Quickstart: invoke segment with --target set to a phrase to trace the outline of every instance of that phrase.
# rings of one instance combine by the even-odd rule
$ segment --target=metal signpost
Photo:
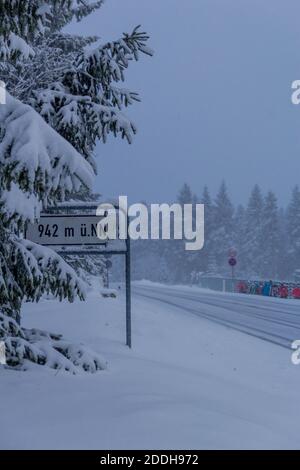
[[[131,268],[130,239],[128,233],[128,218],[126,213],[127,227],[127,236],[125,240],[103,240],[97,237],[97,224],[103,217],[94,215],[99,205],[91,204],[79,204],[77,205],[60,205],[56,207],[49,208],[46,213],[41,214],[39,221],[34,224],[29,224],[25,233],[25,238],[41,245],[51,247],[60,255],[79,255],[77,256],[92,255],[106,256],[115,255],[125,255],[126,309],[126,344],[130,349],[132,345],[131,320]],[[118,206],[114,205],[114,208],[118,211],[122,210]]]
[[[232,281],[232,293],[234,290],[234,269],[237,263],[237,258],[236,260],[237,255],[237,251],[233,248],[231,248],[230,250],[229,248],[228,254],[229,260],[228,258],[228,263],[231,267]]]

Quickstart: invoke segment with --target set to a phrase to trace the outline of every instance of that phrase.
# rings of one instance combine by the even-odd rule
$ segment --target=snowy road
[[[290,349],[292,341],[300,338],[300,305],[293,301],[245,295],[221,293],[205,290],[181,287],[169,287],[161,285],[147,285],[136,283],[133,290],[135,295],[169,305],[183,312],[197,316],[251,335],[264,340]]]

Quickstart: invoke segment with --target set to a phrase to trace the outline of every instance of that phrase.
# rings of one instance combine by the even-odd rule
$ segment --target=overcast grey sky
[[[144,57],[139,63],[130,65],[125,86],[141,93],[143,101],[127,111],[139,127],[139,132],[132,146],[111,137],[107,144],[97,147],[99,174],[95,188],[107,197],[127,194],[131,201],[145,200],[152,202],[173,200],[183,182],[189,182],[195,192],[200,193],[206,183],[214,194],[222,179],[226,180],[235,202],[245,202],[251,188],[257,181],[264,190],[273,189],[278,194],[281,205],[286,203],[292,186],[300,181],[300,106],[291,105],[291,82],[300,78],[300,0],[108,0],[100,10],[72,28],[72,32],[100,35],[104,41],[118,38],[123,31],[129,31],[139,23],[151,36],[151,45],[155,50],[155,58]]]

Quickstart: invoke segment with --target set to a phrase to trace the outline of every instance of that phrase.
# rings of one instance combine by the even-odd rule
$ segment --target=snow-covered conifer
[[[264,277],[269,277],[273,279],[278,276],[279,266],[280,238],[280,231],[278,211],[277,198],[273,192],[269,191],[264,201],[264,205],[262,215],[262,240],[260,248],[262,252],[261,275]]]
[[[91,189],[96,168],[92,153],[98,139],[104,141],[109,133],[120,134],[130,142],[136,129],[133,123],[122,113],[122,109],[138,99],[136,94],[114,85],[124,79],[124,72],[132,59],[137,60],[140,53],[151,54],[146,44],[149,37],[137,28],[130,34],[124,34],[120,40],[103,44],[96,44],[96,38],[83,38],[64,34],[62,28],[74,19],[80,20],[101,6],[104,1],[74,0],[2,0],[0,6],[0,78],[7,84],[6,105],[0,105],[0,214],[2,223],[0,230],[0,338],[5,340],[8,365],[24,365],[27,360],[74,372],[80,368],[91,372],[103,367],[102,359],[79,346],[75,346],[62,340],[59,335],[33,330],[27,330],[20,325],[20,309],[23,300],[38,301],[44,292],[50,292],[60,299],[66,298],[72,301],[77,294],[83,299],[85,286],[72,268],[55,252],[25,240],[21,234],[28,223],[38,219],[40,211],[79,191]]]
[[[244,247],[245,235],[246,211],[243,205],[239,204],[236,209],[233,219],[234,225],[234,247],[237,251],[238,255],[238,263],[236,269],[236,275],[240,277],[246,275],[245,268],[245,251]]]
[[[204,230],[205,230],[204,237],[204,246],[200,253],[199,252],[200,264],[198,270],[205,272],[209,271],[210,262],[213,248],[212,243],[211,236],[213,228],[213,205],[210,193],[208,188],[205,184],[202,195],[201,199],[201,203],[204,204],[205,217],[205,221]]]
[[[288,245],[289,247],[288,252],[289,264],[291,271],[296,269],[300,269],[300,191],[299,186],[295,186],[292,192],[291,200],[288,206],[286,215],[287,219],[287,225]]]
[[[258,276],[261,271],[261,266],[263,261],[262,234],[262,224],[264,200],[260,187],[256,184],[252,189],[246,210],[245,219],[245,224],[244,237],[242,249],[243,265],[244,269],[252,276]]]
[[[228,249],[232,246],[234,237],[233,224],[234,209],[231,200],[230,200],[225,182],[223,181],[220,187],[214,202],[213,221],[213,230],[211,235],[211,239],[213,247],[212,250],[218,266],[223,269],[227,268],[227,257]]]

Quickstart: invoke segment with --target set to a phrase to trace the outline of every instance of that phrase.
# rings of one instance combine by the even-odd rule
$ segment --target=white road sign
[[[29,224],[25,236],[25,238],[39,244],[47,246],[64,245],[64,246],[73,245],[97,245],[106,243],[106,240],[99,239],[97,236],[97,225],[101,218],[100,216],[86,215],[65,215],[53,215],[41,216],[40,220],[35,224]]]

